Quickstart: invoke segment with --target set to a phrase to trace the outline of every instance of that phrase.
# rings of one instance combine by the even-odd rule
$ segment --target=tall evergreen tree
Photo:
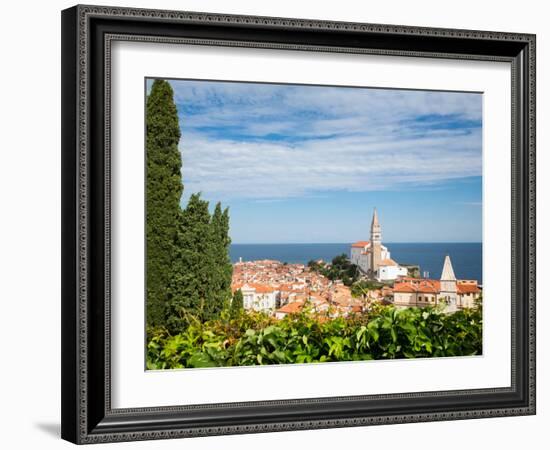
[[[169,289],[170,304],[167,321],[170,330],[177,333],[194,317],[201,321],[218,318],[223,309],[228,306],[231,299],[231,289],[232,267],[229,255],[229,216],[228,209],[222,212],[221,205],[217,204],[212,215],[210,215],[207,201],[201,199],[200,194],[192,194],[186,207],[181,213],[178,226],[172,276]]]
[[[192,194],[186,208],[181,212],[177,232],[172,275],[169,288],[169,294],[170,298],[167,324],[172,331],[179,332],[193,316],[202,321],[210,318],[208,300],[212,299],[214,290],[213,275],[217,268],[212,257],[214,244],[212,239],[211,218],[208,208],[208,202],[202,199],[199,194]]]
[[[231,298],[232,264],[230,260],[229,253],[230,245],[231,241],[229,235],[229,213],[227,208],[222,212],[221,204],[217,202],[211,221],[212,245],[211,249],[212,253],[211,257],[215,268],[212,279],[214,291],[213,296],[208,302],[207,317],[214,317],[218,316],[221,310],[229,305]]]
[[[231,318],[235,318],[239,316],[242,312],[244,307],[244,303],[242,291],[239,289],[234,292],[230,308],[230,314]]]
[[[180,213],[180,200],[183,189],[181,173],[181,157],[178,147],[180,132],[177,109],[173,99],[173,91],[169,83],[163,80],[155,80],[147,100],[146,129],[146,156],[147,163],[146,186],[146,207],[147,311],[147,325],[160,325],[164,323],[167,291],[171,270],[177,219]]]

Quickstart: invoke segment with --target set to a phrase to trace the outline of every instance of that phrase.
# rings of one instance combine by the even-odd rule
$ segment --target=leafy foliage
[[[384,286],[384,283],[379,282],[374,280],[359,280],[351,285],[351,292],[352,296],[356,298],[363,297],[371,290],[379,289]]]
[[[407,276],[415,278],[420,278],[420,266],[418,265],[405,264],[401,264],[401,266],[406,268],[407,270]]]
[[[237,317],[222,313],[220,319],[207,322],[193,321],[181,334],[171,335],[164,329],[150,329],[147,353],[147,368],[152,369],[164,369],[194,367],[212,367],[321,362],[477,355],[482,353],[482,308],[466,309],[449,315],[437,307],[399,309],[389,306],[376,305],[369,313],[325,320],[319,320],[307,310],[278,320],[261,313],[247,312]]]
[[[350,286],[359,279],[360,273],[358,267],[350,262],[348,258],[345,254],[343,254],[333,258],[331,264],[312,260],[308,262],[308,267],[313,270],[323,275],[333,281],[336,280],[341,280],[346,286]]]

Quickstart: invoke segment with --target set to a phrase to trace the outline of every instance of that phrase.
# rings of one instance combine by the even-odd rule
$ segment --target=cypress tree
[[[201,321],[211,320],[219,317],[222,310],[229,305],[231,294],[232,267],[229,255],[230,238],[228,234],[229,230],[229,213],[227,208],[222,213],[221,204],[217,204],[212,215],[209,214],[208,202],[202,199],[200,194],[192,194],[186,207],[181,213],[178,226],[172,276],[169,289],[170,305],[168,313],[168,328],[175,333],[180,332],[193,317]]]
[[[215,270],[212,275],[213,291],[213,297],[208,301],[207,316],[210,318],[218,316],[222,309],[228,306],[231,299],[232,266],[229,255],[229,250],[231,241],[229,235],[229,213],[227,208],[222,212],[221,204],[218,202],[215,207],[211,222],[212,244],[212,253],[211,257]]]
[[[147,163],[146,186],[146,217],[147,323],[151,326],[160,325],[164,323],[168,284],[170,279],[177,219],[180,213],[180,200],[183,189],[181,174],[181,157],[178,147],[180,132],[177,109],[173,99],[173,91],[169,83],[163,80],[155,80],[147,100],[146,127],[146,157]]]
[[[147,100],[146,135],[147,157],[146,192],[147,296],[147,322],[148,326],[167,325],[172,332],[181,331],[192,315],[202,321],[216,318],[231,299],[231,285],[232,267],[229,255],[229,212],[227,208],[222,212],[221,204],[217,203],[213,216],[209,213],[207,201],[201,199],[200,194],[193,194],[186,208],[182,210],[180,203],[183,187],[181,173],[182,162],[178,147],[180,132],[177,109],[173,99],[173,90],[167,81],[155,79]]]
[[[235,318],[239,316],[242,312],[244,308],[243,296],[242,292],[239,288],[233,295],[232,302],[231,300],[230,314],[231,318]]]
[[[181,212],[176,235],[176,249],[174,254],[173,271],[169,288],[170,301],[167,322],[169,329],[174,332],[181,331],[192,315],[202,322],[210,317],[208,303],[211,298],[216,287],[212,281],[216,268],[215,262],[212,257],[214,244],[212,239],[211,218],[208,208],[208,202],[200,198],[200,193],[191,195],[187,207]]]

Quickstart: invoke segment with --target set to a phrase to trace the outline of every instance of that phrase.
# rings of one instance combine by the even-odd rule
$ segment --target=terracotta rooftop
[[[239,288],[243,291],[253,290],[257,293],[271,293],[275,291],[275,289],[271,286],[255,283],[246,283]]]
[[[400,278],[395,284],[393,288],[394,292],[413,293],[417,292],[420,293],[438,293],[441,291],[440,280],[424,279],[418,279],[407,277]],[[480,292],[479,287],[475,284],[475,280],[458,280],[457,285],[457,294],[463,294],[476,293]]]
[[[396,293],[413,293],[417,292],[417,288],[411,284],[409,283],[395,283],[393,288],[393,292]]]
[[[465,294],[476,293],[480,292],[480,290],[477,285],[475,285],[467,283],[457,283],[457,292],[460,294]]]
[[[370,244],[370,242],[368,241],[358,241],[350,245],[354,248],[363,248]]]
[[[303,302],[295,302],[284,305],[275,312],[278,312],[290,314],[299,312],[303,307]]]
[[[395,283],[393,289],[394,292],[412,293],[440,293],[440,284],[439,280],[421,279],[414,279],[414,281],[410,280],[404,281],[400,281]]]

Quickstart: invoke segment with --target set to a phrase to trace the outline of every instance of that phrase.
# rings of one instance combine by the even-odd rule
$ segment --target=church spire
[[[373,214],[370,233],[370,241],[371,245],[370,252],[370,272],[372,277],[375,277],[378,269],[379,268],[379,264],[382,259],[382,253],[381,244],[382,240],[381,227],[379,223],[376,209],[375,207]]]
[[[376,227],[380,227],[379,223],[378,218],[376,207],[374,209],[372,221],[371,226],[371,230]]]
[[[374,208],[374,210],[371,225],[371,242],[376,243],[381,243],[382,239],[381,227],[379,222],[376,208]]]
[[[440,280],[445,281],[456,281],[456,279],[452,265],[451,260],[449,255],[446,255],[444,262],[442,273]]]

